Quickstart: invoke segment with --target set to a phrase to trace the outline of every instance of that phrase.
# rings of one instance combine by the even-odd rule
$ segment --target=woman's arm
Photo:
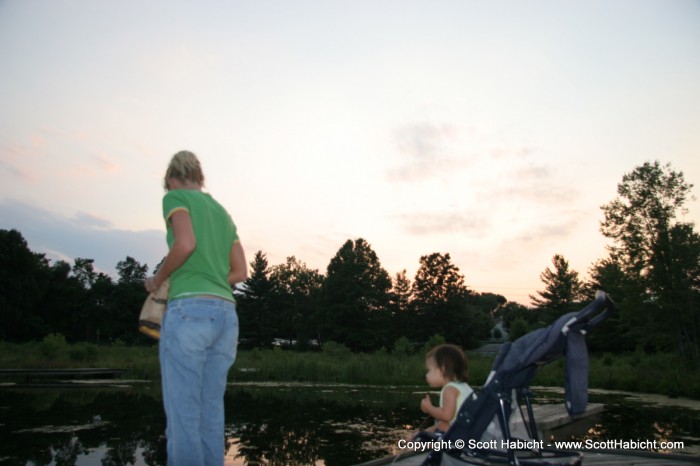
[[[228,276],[228,280],[231,285],[235,285],[237,283],[245,281],[248,277],[248,271],[243,248],[240,240],[236,240],[232,246],[229,257],[230,269]]]
[[[196,249],[197,245],[190,216],[188,212],[183,210],[178,210],[171,215],[170,220],[172,226],[174,239],[173,244],[156,274],[150,279],[146,280],[145,284],[147,291],[152,292],[158,289],[165,280],[176,270],[183,265]]]

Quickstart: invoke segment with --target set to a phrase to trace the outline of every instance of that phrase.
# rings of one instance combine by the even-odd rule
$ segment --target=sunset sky
[[[646,161],[668,162],[698,188],[700,184],[700,2],[691,0],[547,1],[394,0],[184,1],[0,0],[0,229],[19,229],[33,250],[52,259],[94,258],[97,269],[113,275],[116,263],[129,255],[152,268],[166,252],[161,206],[162,177],[170,157],[181,148],[196,152],[204,167],[207,189],[231,211],[249,260],[261,249],[274,266],[292,255],[321,272],[347,239],[365,238],[391,276],[404,269],[412,280],[422,254],[449,253],[472,291],[497,293],[524,304],[543,286],[538,275],[561,253],[584,279],[591,264],[605,255],[606,240],[599,232],[602,205],[614,199],[621,177]],[[699,223],[700,205],[692,200],[685,220]]]

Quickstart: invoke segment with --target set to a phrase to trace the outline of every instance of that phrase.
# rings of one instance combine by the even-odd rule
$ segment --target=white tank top
[[[446,388],[453,387],[457,389],[459,393],[456,403],[456,407],[455,412],[453,417],[449,423],[452,424],[455,420],[461,406],[464,401],[474,390],[465,382],[460,382],[454,381],[450,382],[443,387],[440,393],[440,407],[444,406],[443,405],[443,396]]]

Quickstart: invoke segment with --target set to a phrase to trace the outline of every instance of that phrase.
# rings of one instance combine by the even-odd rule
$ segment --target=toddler
[[[430,387],[436,389],[441,388],[439,406],[433,406],[428,393],[421,402],[421,411],[429,415],[435,419],[435,424],[425,431],[437,433],[444,433],[454,421],[463,402],[473,391],[467,382],[468,374],[467,360],[466,356],[460,347],[450,344],[444,344],[436,347],[427,353],[425,362],[427,371],[426,379]]]

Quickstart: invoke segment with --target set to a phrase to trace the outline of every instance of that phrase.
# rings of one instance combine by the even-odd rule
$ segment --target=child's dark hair
[[[437,367],[441,370],[445,377],[450,380],[457,380],[463,382],[468,382],[468,365],[466,355],[460,347],[452,344],[442,344],[431,349],[426,355],[426,359],[433,358]]]

